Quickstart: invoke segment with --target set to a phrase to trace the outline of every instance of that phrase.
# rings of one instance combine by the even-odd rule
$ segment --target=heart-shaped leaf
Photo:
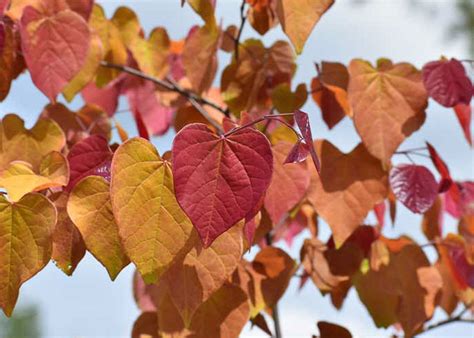
[[[433,61],[426,64],[423,68],[423,78],[424,84],[430,96],[431,97],[440,104],[446,107],[453,107],[459,104],[469,105],[474,92],[473,84],[467,75],[465,70],[461,62],[453,58],[449,61],[445,59],[437,61]]]
[[[103,178],[99,176],[88,176],[83,179],[74,187],[69,198],[67,209],[68,214],[81,233],[87,248],[107,270],[111,279],[114,280],[123,268],[130,262],[123,249],[118,231],[118,227],[115,221],[110,200],[109,183]]]
[[[11,315],[17,300],[20,286],[46,266],[51,257],[52,242],[51,237],[57,214],[53,205],[45,196],[35,193],[26,194],[19,202],[11,203],[0,193],[0,306],[7,316]]]
[[[139,138],[133,138],[122,144],[116,151],[112,162],[111,197],[113,211],[119,230],[119,234],[126,252],[131,261],[136,265],[138,270],[147,284],[156,282],[171,264],[178,254],[182,254],[192,229],[191,223],[176,201],[173,183],[173,177],[169,163],[161,159],[154,146],[146,140]]]
[[[205,124],[190,124],[179,132],[174,139],[172,151],[174,181],[177,200],[196,228],[205,247],[209,246],[216,238],[243,218],[251,219],[256,212],[254,208],[262,197],[270,182],[273,168],[273,158],[269,142],[263,134],[251,128],[239,129],[221,137],[215,134]]]
[[[387,196],[388,190],[387,174],[383,169],[381,162],[370,154],[362,143],[347,154],[343,153],[328,141],[316,142],[316,147],[321,159],[321,171],[319,176],[315,171],[312,177],[312,182],[308,194],[308,198],[318,213],[330,225],[337,247],[363,222],[370,210]]]
[[[438,185],[432,173],[424,166],[409,164],[402,164],[391,169],[390,176],[390,184],[394,193],[398,200],[404,204],[409,209],[415,213],[424,213],[431,207],[437,195],[438,189]]]
[[[110,180],[110,168],[112,156],[112,152],[108,144],[108,142],[103,136],[97,135],[93,135],[75,144],[71,149],[67,157],[70,167],[70,180],[66,189],[69,191],[83,178],[90,175],[96,175],[104,177],[106,180]]]

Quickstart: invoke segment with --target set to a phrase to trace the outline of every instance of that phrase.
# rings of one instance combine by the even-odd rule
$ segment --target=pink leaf
[[[195,123],[188,125],[177,134],[173,142],[172,155],[174,181],[176,196],[180,205],[191,220],[199,234],[204,246],[208,247],[217,237],[249,214],[262,197],[270,183],[273,167],[273,158],[269,142],[263,134],[251,128],[241,129],[227,136],[219,136],[215,134],[204,124]]]
[[[450,60],[433,61],[426,64],[423,68],[423,81],[430,97],[431,97],[440,104],[446,107],[453,107],[460,103],[469,104],[473,94],[473,86],[466,73],[462,63],[453,58]]]
[[[313,145],[312,133],[310,127],[308,115],[304,112],[300,110],[294,111],[294,117],[297,124],[302,134],[304,140],[309,149],[313,162],[318,172],[320,172],[320,162],[317,155]]]
[[[471,127],[470,129],[472,118],[472,110],[470,105],[462,104],[457,104],[454,108],[457,118],[462,128],[465,137],[469,144],[472,146],[472,142]]]
[[[155,85],[150,81],[139,81],[139,82],[129,85],[125,91],[129,102],[130,107],[133,112],[135,117],[140,116],[149,135],[162,135],[167,132],[171,124],[174,109],[161,104],[155,91]],[[137,120],[137,126],[139,123]]]
[[[443,195],[444,199],[444,209],[455,218],[459,218],[465,214],[470,215],[474,215],[474,182],[470,181],[463,182],[454,182],[451,186],[449,190]]]
[[[424,213],[431,207],[437,195],[438,189],[438,185],[432,173],[424,166],[408,164],[403,164],[392,168],[389,179],[393,191],[398,200],[414,213]]]
[[[66,7],[62,10],[54,6],[44,6],[48,8],[41,12],[31,6],[25,7],[20,23],[20,28],[23,54],[34,83],[51,101],[55,101],[56,96],[81,69],[87,57],[90,37],[90,32],[87,22],[79,15]]]
[[[116,81],[112,81],[103,88],[99,88],[93,83],[91,83],[84,88],[81,93],[83,98],[86,103],[90,104],[94,104],[98,106],[106,112],[109,116],[113,116],[117,109],[118,104],[118,100],[120,93],[120,87]]]
[[[87,176],[94,175],[103,176],[106,180],[110,181],[110,166],[113,153],[112,152],[108,145],[108,141],[103,137],[99,135],[94,135],[82,140],[74,145],[71,149],[67,157],[70,168],[70,180],[66,190],[71,191],[74,186],[83,178]]]

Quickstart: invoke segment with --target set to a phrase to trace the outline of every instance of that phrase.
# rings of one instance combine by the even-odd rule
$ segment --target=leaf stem
[[[282,120],[278,117],[287,116],[293,116],[293,113],[286,113],[284,114],[266,115],[250,122],[244,124],[238,127],[232,129],[226,133],[225,132],[224,137],[230,136],[231,135],[238,131],[249,127],[266,120],[268,121],[274,119],[279,122],[283,124],[290,129],[295,133],[298,139],[302,139],[302,137],[294,127],[287,122],[283,120]]]

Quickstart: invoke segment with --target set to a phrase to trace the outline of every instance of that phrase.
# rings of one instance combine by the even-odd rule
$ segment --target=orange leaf
[[[319,176],[313,169],[312,182],[308,192],[308,198],[320,216],[328,223],[331,228],[334,238],[337,247],[361,224],[374,205],[384,199],[388,192],[387,174],[383,169],[380,161],[369,154],[364,145],[360,144],[348,154],[342,153],[328,141],[319,141],[314,143],[321,162],[321,171]]]
[[[421,127],[425,120],[425,110],[427,106],[427,94],[423,84],[421,72],[408,63],[402,63],[394,64],[390,61],[385,59],[379,60],[376,69],[367,61],[356,59],[351,61],[349,68],[350,79],[348,90],[349,100],[353,110],[355,126],[363,142],[371,154],[381,160],[384,164],[388,164],[392,155],[403,141],[406,138]]]

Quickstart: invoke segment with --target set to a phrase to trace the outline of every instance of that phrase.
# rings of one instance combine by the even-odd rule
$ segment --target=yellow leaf
[[[298,85],[295,91],[296,92],[292,92],[290,87],[288,83],[282,83],[273,89],[271,95],[273,104],[276,109],[281,113],[290,113],[302,107],[306,101],[308,95],[306,87],[304,83]]]
[[[49,119],[40,118],[32,129],[28,130],[24,128],[24,121],[16,115],[12,114],[7,114],[0,123],[0,172],[6,169],[12,161],[23,161],[29,163],[34,171],[38,170],[41,162],[44,156],[53,151],[59,151],[65,146],[65,135],[59,126],[53,121]]]
[[[207,26],[211,27],[215,27],[216,25],[216,21],[214,12],[214,8],[211,2],[211,0],[188,0],[189,5],[190,5],[197,14],[203,19]]]
[[[132,42],[141,32],[141,28],[139,20],[135,13],[131,9],[127,7],[119,7],[115,12],[111,20],[113,24],[117,27],[120,33],[122,40],[126,46],[129,46]]]
[[[51,236],[56,220],[56,211],[52,203],[43,195],[33,193],[25,195],[19,202],[11,203],[1,194],[0,196],[0,306],[7,316],[11,315],[17,300],[20,286],[43,268],[49,262],[51,255]]]
[[[107,270],[112,281],[130,261],[125,254],[119,238],[118,228],[113,215],[110,199],[109,184],[104,178],[97,176],[88,176],[79,182],[74,188],[69,198],[67,209],[68,214],[81,233],[87,248]]]
[[[5,188],[11,201],[18,201],[26,194],[30,192],[39,191],[49,188],[58,187],[67,185],[69,178],[69,170],[68,163],[64,156],[57,152],[52,152],[43,159],[40,165],[39,173],[37,174],[32,170],[28,163],[17,161],[11,163],[9,167],[0,174],[0,187]]]
[[[331,7],[335,0],[277,0],[277,14],[280,22],[285,33],[289,38],[295,48],[297,54],[301,54],[305,43],[314,27],[320,19],[323,14]]]
[[[172,173],[169,163],[162,160],[152,144],[142,138],[133,138],[121,145],[116,151],[112,162],[111,197],[113,212],[119,228],[119,233],[126,252],[131,261],[136,265],[138,270],[147,284],[156,282],[171,264],[178,254],[183,253],[186,243],[189,239],[192,228],[191,222],[181,209],[175,198]]]
[[[158,78],[163,78],[168,73],[169,69],[168,57],[169,55],[170,41],[165,29],[161,28],[155,28],[151,33],[147,40],[138,35],[132,40],[128,46],[134,58],[137,62],[140,69],[145,73]]]

